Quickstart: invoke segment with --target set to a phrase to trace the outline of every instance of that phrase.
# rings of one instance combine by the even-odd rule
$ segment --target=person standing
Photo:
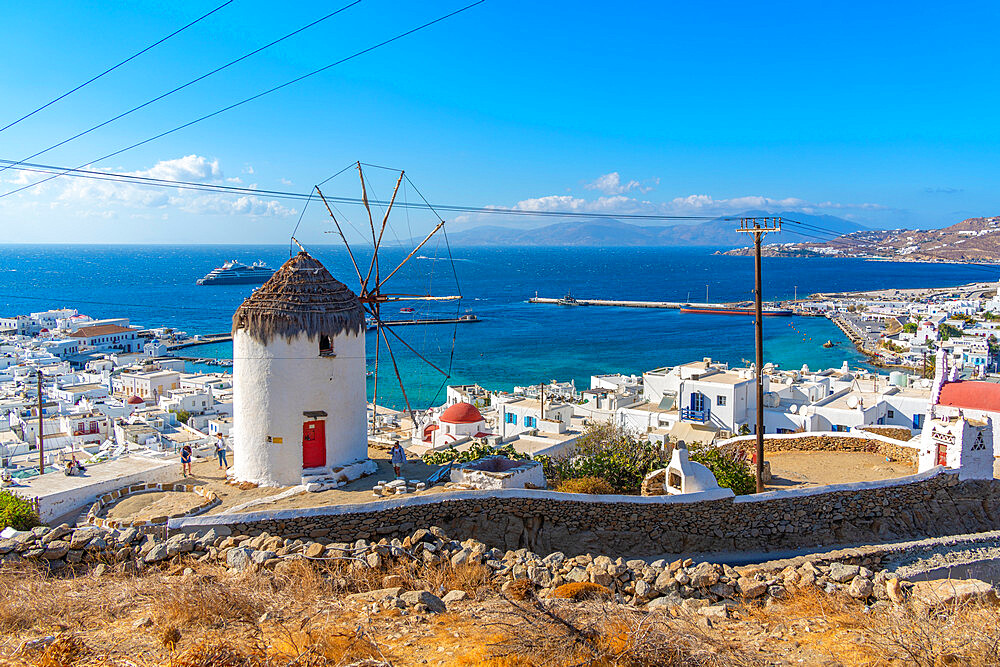
[[[184,444],[181,449],[181,453],[182,475],[185,477],[192,474],[191,465],[192,467],[192,447],[188,444]]]
[[[219,463],[220,469],[224,471],[228,469],[227,456],[227,451],[224,439],[221,435],[217,435],[216,438],[215,449]]]
[[[401,477],[401,472],[402,466],[406,461],[406,455],[405,451],[398,441],[396,441],[391,451],[391,462],[397,479]]]

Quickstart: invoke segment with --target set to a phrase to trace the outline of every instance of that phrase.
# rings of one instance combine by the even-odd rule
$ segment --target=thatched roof
[[[233,333],[242,328],[253,338],[265,344],[277,336],[291,338],[303,332],[311,338],[321,335],[336,336],[343,332],[362,333],[365,328],[364,310],[355,293],[334,278],[324,266],[305,251],[301,251],[285,263],[269,280],[242,303],[233,316]]]

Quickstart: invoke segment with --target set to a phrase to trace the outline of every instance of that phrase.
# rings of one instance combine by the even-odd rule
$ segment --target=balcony
[[[686,421],[704,423],[710,421],[710,409],[697,410],[693,408],[680,408],[680,417],[682,421]]]

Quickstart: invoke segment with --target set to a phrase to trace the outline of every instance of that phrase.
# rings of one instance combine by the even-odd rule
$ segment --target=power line
[[[139,51],[86,81],[1,128],[0,132],[4,131],[76,92],[159,45],[222,9],[235,0],[228,0],[210,11]]]
[[[128,183],[141,186],[173,188],[243,195],[257,195],[289,200],[308,201],[312,193],[252,188],[227,185],[174,180],[135,175],[33,163],[18,164],[11,160],[0,159],[0,164],[10,165],[11,170],[68,176],[95,180]],[[570,211],[538,211],[490,206],[431,204],[422,198],[420,202],[396,202],[395,206],[402,208],[436,210],[453,212],[547,217],[602,218],[653,220],[689,220],[693,221],[721,219],[728,221],[729,217],[655,214],[616,214]],[[328,200],[344,204],[363,205],[362,198],[327,196]],[[387,201],[369,198],[369,203],[375,203],[381,206],[388,205]]]
[[[359,4],[362,0],[354,0],[348,4],[332,12],[275,40],[226,63],[168,91],[152,98],[113,117],[33,154],[14,164],[0,168],[0,172],[55,149],[155,103],[228,68],[320,23],[329,19],[355,5]]]
[[[115,156],[153,141],[238,107],[299,82],[363,55],[464,12],[486,1],[487,0],[477,0],[472,3],[373,45],[336,61],[249,97],[139,142],[82,164],[76,168],[81,168],[93,163]],[[0,194],[0,198],[31,188],[58,177],[64,174],[56,174],[40,181]]]

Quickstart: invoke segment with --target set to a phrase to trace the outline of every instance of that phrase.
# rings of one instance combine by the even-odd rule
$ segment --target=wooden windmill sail
[[[385,347],[407,411],[415,425],[416,420],[399,367],[393,344],[401,345],[447,379],[451,373],[433,362],[404,339],[382,315],[383,305],[404,302],[458,302],[462,294],[403,293],[392,290],[392,280],[434,236],[443,231],[445,222],[422,196],[423,205],[435,215],[437,222],[431,231],[399,262],[384,266],[380,253],[400,187],[404,180],[413,186],[403,170],[391,170],[398,173],[392,195],[379,224],[375,221],[368,195],[369,188],[362,162],[355,162],[355,166],[360,182],[362,203],[366,212],[371,241],[371,259],[367,267],[358,263],[357,256],[327,198],[317,185],[314,191],[323,202],[347,251],[359,283],[358,298],[374,326],[376,338],[373,378],[373,406],[371,430],[375,433],[381,365],[381,347]]]

